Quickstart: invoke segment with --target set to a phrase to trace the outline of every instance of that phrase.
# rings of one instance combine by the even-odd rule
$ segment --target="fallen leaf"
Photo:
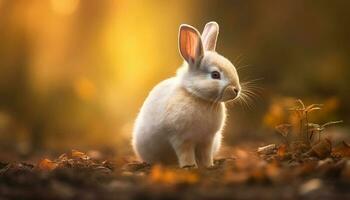
[[[283,144],[279,146],[277,150],[277,155],[281,160],[282,158],[282,160],[286,158],[287,152],[287,145]]]
[[[154,183],[158,183],[167,184],[171,185],[181,183],[193,184],[198,182],[199,178],[198,175],[190,171],[181,170],[177,169],[177,170],[169,168],[160,165],[156,165],[152,167],[151,172],[149,178],[150,181]]]
[[[257,152],[261,154],[269,154],[274,153],[277,148],[276,144],[271,144],[266,146],[260,147],[258,148]]]
[[[61,154],[58,158],[58,160],[67,160],[68,158],[67,154],[65,153]]]
[[[325,158],[331,154],[332,149],[332,145],[329,139],[324,139],[312,146],[311,153],[315,155],[320,158]]]
[[[54,162],[48,159],[44,159],[40,161],[37,166],[38,168],[38,169],[42,170],[51,171],[55,169],[58,165]]]
[[[150,166],[149,164],[142,162],[137,161],[133,161],[133,162],[128,163],[123,166],[122,169],[125,171],[132,171],[130,172],[138,171],[145,168],[149,168]]]
[[[72,150],[71,153],[72,158],[79,158],[85,160],[91,159],[88,157],[90,156],[88,156],[84,153],[76,150]]]
[[[292,127],[292,125],[290,124],[282,124],[280,125],[279,125],[275,127],[276,131],[282,135],[283,137],[287,137],[291,131]]]

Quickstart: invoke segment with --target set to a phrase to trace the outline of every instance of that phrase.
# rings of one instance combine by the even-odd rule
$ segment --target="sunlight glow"
[[[51,0],[52,9],[59,14],[65,15],[69,15],[75,12],[77,9],[79,5],[80,0]]]

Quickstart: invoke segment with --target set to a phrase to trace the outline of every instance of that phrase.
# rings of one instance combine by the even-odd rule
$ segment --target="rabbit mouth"
[[[230,85],[226,87],[223,91],[221,97],[221,101],[225,102],[228,101],[235,100],[239,95],[239,89],[237,89],[237,87]]]

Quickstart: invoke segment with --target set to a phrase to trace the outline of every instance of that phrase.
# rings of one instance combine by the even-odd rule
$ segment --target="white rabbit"
[[[229,60],[215,52],[216,43],[219,30],[219,25],[215,22],[207,23],[201,36],[199,32],[191,26],[187,25],[181,25],[179,29],[179,51],[185,61],[183,65],[178,71],[176,76],[163,81],[156,86],[150,93],[144,103],[137,117],[134,127],[132,144],[135,152],[139,159],[148,163],[178,163],[180,167],[209,167],[213,166],[213,157],[218,151],[221,145],[222,133],[226,116],[226,110],[224,102],[235,99],[239,96],[241,88],[236,69]]]

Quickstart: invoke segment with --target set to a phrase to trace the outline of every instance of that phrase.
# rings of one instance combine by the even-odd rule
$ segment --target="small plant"
[[[309,118],[309,114],[315,111],[321,110],[323,105],[321,104],[313,104],[306,106],[302,100],[298,99],[295,107],[289,109],[295,116],[292,121],[293,122],[278,125],[275,128],[282,137],[284,141],[284,144],[279,146],[275,145],[276,147],[274,151],[270,150],[270,152],[275,152],[279,155],[283,157],[287,156],[289,158],[293,158],[298,159],[302,157],[313,155],[322,158],[329,156],[332,150],[332,145],[331,141],[323,136],[324,132],[327,127],[336,124],[344,122],[342,121],[331,121],[323,124],[319,124],[310,122]]]
[[[325,128],[331,125],[340,123],[344,122],[342,120],[338,121],[331,121],[321,125],[316,123],[311,123],[309,120],[309,114],[315,111],[321,110],[323,105],[321,104],[312,104],[308,106],[305,105],[302,101],[303,100],[298,99],[297,102],[299,105],[290,109],[289,110],[293,112],[297,115],[299,121],[298,126],[298,131],[300,132],[296,135],[300,136],[300,140],[304,143],[308,145],[310,145],[314,142],[319,142],[321,139],[321,134],[324,132]],[[292,124],[283,124],[278,126],[277,125],[276,129],[283,137],[287,137],[290,132],[290,128],[292,128]],[[317,141],[313,140],[315,135],[318,135],[318,139]]]

